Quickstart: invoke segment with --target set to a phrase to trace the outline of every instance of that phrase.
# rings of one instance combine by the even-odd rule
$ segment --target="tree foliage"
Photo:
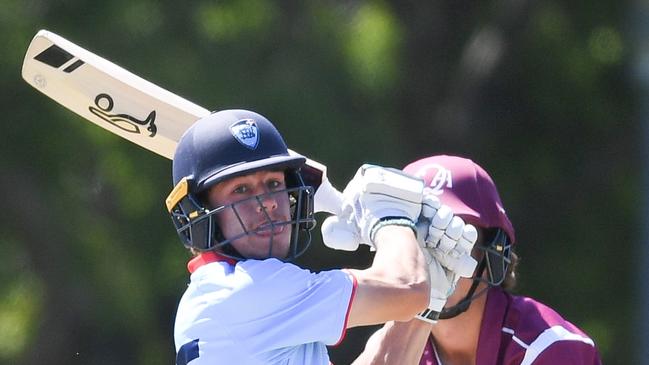
[[[91,125],[34,90],[19,78],[23,55],[32,36],[41,28],[52,30],[158,84],[211,109],[241,107],[256,110],[275,122],[292,148],[328,165],[333,182],[342,187],[361,163],[372,162],[399,167],[428,154],[447,153],[471,157],[493,174],[517,232],[517,250],[522,257],[519,293],[535,297],[552,306],[592,335],[607,363],[632,363],[633,314],[639,312],[633,293],[634,247],[640,245],[634,223],[640,192],[639,124],[634,123],[634,96],[627,68],[632,52],[623,24],[628,5],[623,2],[511,1],[293,1],[247,0],[181,2],[140,0],[95,2],[72,0],[54,2],[5,0],[0,8],[0,79],[3,85],[0,103],[5,116],[0,135],[1,187],[5,209],[0,225],[0,253],[4,262],[0,272],[0,363],[42,364],[157,364],[173,362],[172,326],[175,307],[187,281],[185,265],[188,255],[179,243],[162,205],[171,185],[170,162]],[[301,263],[314,269],[367,265],[372,255],[364,251],[356,255],[326,250],[318,241]],[[331,351],[334,362],[345,363],[362,348],[368,330],[351,331],[345,345]]]

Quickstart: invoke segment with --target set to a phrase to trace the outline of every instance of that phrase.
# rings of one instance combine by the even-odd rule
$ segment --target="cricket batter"
[[[247,110],[227,110],[212,114],[196,122],[180,139],[173,161],[173,189],[166,202],[176,229],[184,245],[195,254],[188,264],[191,280],[178,306],[174,331],[177,365],[226,364],[330,364],[326,346],[340,343],[349,327],[408,320],[418,315],[430,321],[435,320],[457,280],[462,260],[476,262],[469,256],[478,234],[475,228],[456,217],[432,195],[424,192],[424,181],[393,170],[375,166],[363,166],[345,188],[342,213],[336,218],[358,241],[374,246],[376,253],[372,266],[365,270],[335,270],[313,273],[289,262],[308,248],[314,224],[313,207],[314,183],[300,172],[306,158],[289,154],[281,135],[266,117]],[[322,237],[335,246],[339,231],[334,229]],[[422,244],[416,240],[418,230]]]
[[[593,340],[588,335],[547,306],[531,298],[512,295],[508,291],[514,287],[517,258],[512,249],[515,239],[513,226],[507,216],[493,180],[484,169],[469,159],[452,156],[433,156],[409,164],[403,171],[422,178],[443,203],[451,207],[455,213],[478,228],[479,236],[473,255],[479,262],[472,279],[461,278],[456,290],[449,298],[435,327],[423,321],[390,322],[373,335],[361,357],[369,362],[373,359],[398,359],[404,364],[437,365],[520,365],[591,365],[602,364]]]

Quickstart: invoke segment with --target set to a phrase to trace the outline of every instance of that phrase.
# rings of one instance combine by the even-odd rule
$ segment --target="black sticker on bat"
[[[34,59],[53,67],[58,68],[73,58],[74,56],[56,45],[52,45],[34,57]]]
[[[85,62],[79,59],[64,69],[63,71],[67,73],[70,73],[75,70],[79,67],[85,63]]]

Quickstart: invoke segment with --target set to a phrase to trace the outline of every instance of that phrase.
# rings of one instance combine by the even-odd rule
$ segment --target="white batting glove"
[[[442,205],[437,197],[428,191],[424,191],[422,214],[417,224],[418,238],[428,263],[431,282],[431,290],[429,306],[427,310],[419,314],[417,318],[428,322],[435,323],[448,298],[453,292],[460,277],[471,277],[477,264],[476,260],[471,257],[471,252],[477,239],[477,230],[471,225],[467,224],[459,217],[453,216],[452,211],[449,207]]]
[[[373,250],[374,248],[372,244],[361,242],[362,240],[356,224],[352,221],[334,215],[326,218],[321,225],[321,230],[323,242],[327,247],[338,250],[351,251],[356,251],[360,244],[368,244]],[[346,214],[341,214],[341,217],[350,216]]]
[[[471,277],[477,263],[470,255],[477,238],[477,231],[474,226],[465,223],[462,218],[454,215],[451,208],[442,204],[430,189],[424,189],[424,195],[422,199],[422,211],[417,223],[417,238],[423,248],[436,249],[431,251],[434,257],[438,258],[443,266],[458,273],[461,277]]]
[[[443,267],[436,258],[432,256],[429,248],[423,248],[423,253],[429,266],[430,283],[430,296],[428,308],[416,316],[416,318],[430,323],[436,323],[443,308],[448,298],[453,292],[459,276],[454,272]]]
[[[423,180],[405,174],[399,170],[371,165],[362,165],[343,191],[343,207],[341,214],[327,218],[323,223],[321,229],[324,243],[330,248],[348,250],[355,250],[361,242],[373,246],[373,240],[376,233],[382,226],[394,224],[413,226],[421,213],[423,192],[424,185]]]

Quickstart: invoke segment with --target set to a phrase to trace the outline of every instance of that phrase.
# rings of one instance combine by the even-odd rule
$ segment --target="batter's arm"
[[[387,226],[378,231],[375,242],[377,251],[372,264],[367,270],[348,270],[357,280],[356,293],[352,301],[347,327],[351,327],[384,323],[393,320],[408,321],[428,306],[429,282],[428,266],[413,232],[411,228],[400,226]]]
[[[414,319],[407,322],[388,322],[380,329],[373,334],[367,342],[365,349],[353,363],[353,365],[380,364],[419,364],[426,342],[430,338],[432,323]]]

